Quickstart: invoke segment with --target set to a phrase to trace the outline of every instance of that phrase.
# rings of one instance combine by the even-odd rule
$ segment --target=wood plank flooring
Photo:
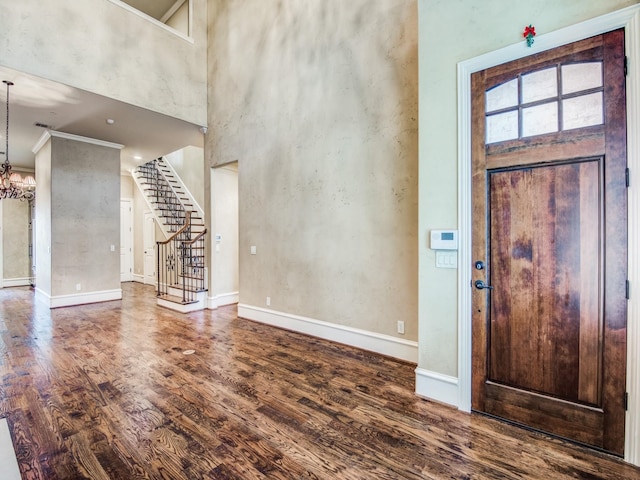
[[[35,301],[31,288],[0,289],[0,418],[6,416],[23,479],[519,479],[523,478],[640,479],[640,470],[610,456],[474,414],[469,415],[414,395],[414,365],[238,318],[235,307],[179,315],[155,305],[152,287],[126,282],[122,301],[51,310]]]

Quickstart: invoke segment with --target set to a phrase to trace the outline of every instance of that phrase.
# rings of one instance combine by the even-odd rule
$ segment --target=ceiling
[[[160,21],[164,15],[176,4],[181,5],[186,0],[121,0],[125,3]]]
[[[121,154],[121,170],[127,171],[140,164],[190,145],[203,147],[203,137],[200,126],[82,90],[6,68],[0,66],[0,79],[14,82],[10,89],[9,161],[15,169],[34,169],[36,155],[31,151],[47,129],[124,145]],[[5,122],[6,86],[0,82],[0,99],[2,111],[0,115],[0,151],[5,151]],[[106,119],[112,119],[114,124],[108,124]],[[150,0],[140,3],[157,3]]]

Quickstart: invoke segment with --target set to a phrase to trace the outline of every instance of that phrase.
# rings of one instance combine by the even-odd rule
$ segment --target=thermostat
[[[434,250],[458,250],[458,230],[432,230],[430,233],[430,248]]]

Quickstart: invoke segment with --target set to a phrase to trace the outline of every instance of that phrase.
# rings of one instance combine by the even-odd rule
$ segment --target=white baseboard
[[[459,402],[458,378],[446,375],[420,368],[416,368],[416,395],[456,407],[458,407]]]
[[[31,284],[31,279],[28,277],[24,278],[14,278],[10,279],[4,278],[2,281],[2,287],[9,287],[30,286]]]
[[[132,281],[135,282],[144,284],[145,282],[144,275],[133,274]]]
[[[331,323],[291,314],[265,309],[244,304],[238,304],[238,316],[270,325],[298,332],[385,355],[410,362],[417,363],[418,355],[418,344],[414,341],[410,341],[386,335]]]
[[[207,297],[207,309],[215,309],[219,307],[228,305],[237,304],[239,301],[239,292],[231,292],[229,293],[221,294],[211,297]]]
[[[45,292],[37,288],[36,289],[36,296],[43,300],[48,304],[50,308],[54,308],[102,302],[122,299],[122,290],[118,289],[94,292],[87,292],[79,294],[68,295],[50,296]]]

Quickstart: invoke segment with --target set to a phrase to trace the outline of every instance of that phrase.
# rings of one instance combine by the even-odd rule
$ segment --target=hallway
[[[534,478],[640,478],[640,470],[607,455],[524,430],[476,414],[470,415],[414,396],[414,366],[378,355],[237,318],[235,306],[181,316],[155,305],[152,286],[123,283],[123,300],[54,310],[36,303],[30,287],[0,289],[0,417],[7,418],[23,478],[62,479],[196,479],[200,478],[239,479],[317,479]]]

